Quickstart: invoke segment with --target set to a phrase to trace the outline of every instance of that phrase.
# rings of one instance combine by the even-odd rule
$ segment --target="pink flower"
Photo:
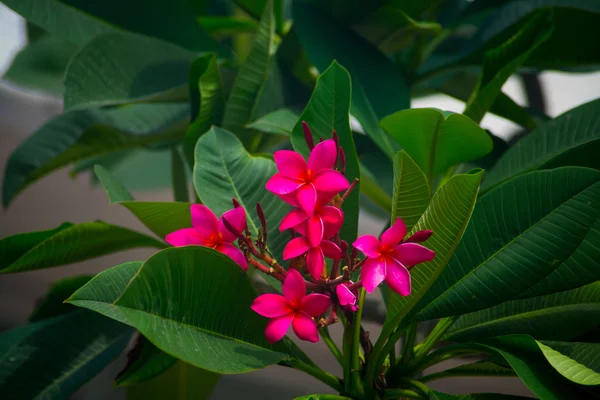
[[[334,195],[349,187],[349,182],[340,172],[333,169],[337,156],[337,147],[334,140],[330,139],[317,144],[310,153],[308,164],[301,155],[294,151],[282,150],[274,153],[274,158],[279,171],[266,183],[266,189],[278,195],[285,201],[296,207],[300,207],[307,214],[312,217],[317,201],[317,195],[319,194],[326,199],[325,203],[329,202]]]
[[[212,248],[228,256],[240,266],[245,271],[248,267],[247,261],[241,250],[231,244],[238,238],[226,228],[223,223],[223,219],[226,218],[228,223],[241,232],[246,227],[246,214],[243,207],[237,207],[226,212],[218,219],[212,211],[207,207],[203,205],[194,204],[190,207],[193,228],[184,228],[171,233],[166,236],[165,241],[170,244],[177,247],[192,245],[203,246]]]
[[[355,313],[358,309],[357,304],[358,290],[350,290],[349,288],[353,282],[351,281],[348,283],[344,282],[336,286],[336,292],[340,305],[344,308]]]
[[[321,316],[330,306],[330,298],[323,294],[313,293],[306,296],[306,284],[300,273],[296,270],[290,268],[283,284],[283,296],[276,294],[264,294],[256,298],[250,308],[260,315],[271,319],[268,323],[264,334],[270,343],[276,342],[283,338],[291,324],[296,335],[301,339],[306,341],[315,342],[319,340],[316,324],[312,317]]]
[[[365,235],[359,238],[353,243],[354,247],[364,253],[367,258],[362,268],[361,279],[364,287],[370,294],[383,280],[396,292],[403,296],[408,296],[411,291],[409,268],[420,263],[432,260],[436,256],[434,252],[421,245],[402,241],[407,232],[406,226],[399,217],[392,226],[381,235],[381,241],[371,235]]]
[[[342,258],[343,256],[341,249],[334,243],[328,240],[323,240],[316,246],[312,246],[307,238],[303,237],[299,237],[291,240],[284,249],[283,256],[284,260],[295,258],[307,253],[306,260],[307,267],[312,277],[316,280],[320,278],[325,266],[325,256],[329,258],[337,260]]]
[[[323,239],[329,239],[339,232],[343,224],[343,214],[341,210],[332,206],[325,206],[321,207],[317,206],[311,218],[306,212],[301,209],[294,209],[283,218],[280,227],[280,231],[292,228],[303,236],[307,238],[311,246],[318,246]]]

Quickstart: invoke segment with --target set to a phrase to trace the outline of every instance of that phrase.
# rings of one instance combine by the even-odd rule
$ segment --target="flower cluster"
[[[271,255],[267,248],[267,233],[266,218],[259,203],[256,210],[262,226],[256,241],[252,241],[246,223],[246,210],[233,200],[234,208],[224,213],[219,219],[205,205],[191,205],[192,227],[179,230],[168,235],[165,241],[174,246],[196,245],[210,247],[228,256],[246,271],[249,265],[282,281],[283,294],[264,294],[257,297],[251,306],[252,310],[269,319],[265,332],[267,340],[272,343],[282,339],[291,325],[299,339],[314,342],[319,341],[318,328],[337,322],[337,312],[350,313],[358,310],[357,298],[361,288],[370,293],[383,282],[400,295],[407,296],[411,293],[410,269],[420,263],[432,260],[436,253],[417,243],[426,241],[433,231],[419,231],[406,239],[407,227],[399,217],[379,238],[371,235],[360,236],[351,246],[339,237],[344,221],[342,205],[358,181],[350,183],[345,177],[345,155],[334,130],[332,139],[322,140],[315,146],[312,133],[307,124],[303,122],[305,140],[310,150],[308,162],[296,151],[284,150],[275,152],[274,157],[278,172],[267,181],[266,189],[294,208],[280,222],[280,231],[290,230],[292,238],[284,248],[283,259],[290,262],[286,270]],[[359,270],[361,278],[355,283],[349,279]],[[365,256],[362,260],[357,257],[360,250]],[[326,259],[331,259],[329,272]],[[238,247],[233,245],[237,238]],[[301,274],[306,271],[306,278]],[[307,288],[312,292],[307,295]]]

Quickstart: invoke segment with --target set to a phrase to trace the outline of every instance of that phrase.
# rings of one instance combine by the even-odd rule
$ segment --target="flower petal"
[[[319,214],[323,222],[324,230],[323,235],[323,239],[329,239],[339,232],[343,225],[344,219],[342,211],[336,207],[329,206],[325,206],[319,210]]]
[[[406,241],[407,242],[423,242],[427,240],[432,236],[433,232],[432,230],[423,230],[417,232],[409,237]]]
[[[324,294],[317,293],[313,293],[304,297],[301,302],[300,306],[300,310],[312,317],[321,316],[330,307],[331,303],[330,297]]]
[[[395,262],[390,262],[387,267],[387,272],[385,281],[389,287],[397,293],[403,296],[408,296],[411,292],[411,278],[408,269],[399,263]]]
[[[192,228],[184,228],[168,234],[165,239],[166,242],[171,245],[177,247],[183,246],[194,245],[205,246],[205,241],[199,234],[196,229]]]
[[[361,280],[365,289],[368,293],[372,293],[375,288],[385,279],[386,273],[386,261],[384,257],[380,257],[376,258],[368,258],[365,262],[362,268],[361,273]]]
[[[297,190],[296,195],[297,200],[300,207],[309,217],[313,216],[316,204],[317,198],[317,192],[314,185],[312,183],[308,183],[303,185]]]
[[[306,293],[306,285],[303,277],[298,271],[294,269],[290,269],[287,274],[282,287],[282,291],[285,298],[289,303],[300,302]]]
[[[290,178],[278,173],[272,176],[266,184],[265,188],[269,191],[278,195],[282,195],[291,193],[295,191],[304,184],[304,181]]]
[[[322,273],[325,265],[324,255],[320,247],[314,247],[308,250],[306,261],[306,265],[311,275],[315,280],[320,279]]]
[[[279,173],[285,176],[292,178],[299,178],[305,175],[307,170],[307,166],[306,162],[302,156],[298,153],[294,151],[288,150],[282,150],[274,152],[274,159]]]
[[[326,240],[322,241],[320,245],[321,249],[326,257],[336,260],[342,259],[343,255],[343,254],[339,246],[333,242],[331,241]]]
[[[334,139],[329,139],[317,144],[313,149],[310,154],[308,162],[308,168],[313,174],[325,169],[331,169],[334,167],[337,157],[337,148]]]
[[[403,243],[395,247],[393,257],[400,263],[407,267],[411,267],[417,264],[424,262],[431,261],[435,256],[435,252],[419,244],[415,243]]]
[[[284,230],[292,228],[302,223],[308,219],[308,215],[303,211],[299,209],[294,209],[287,214],[282,220],[280,226],[280,231],[284,231]]]
[[[357,300],[356,295],[349,290],[348,285],[343,283],[336,286],[336,292],[340,305],[344,306],[351,305],[355,305]]]
[[[229,243],[222,243],[215,249],[218,251],[228,256],[235,262],[246,272],[248,268],[248,263],[245,257],[240,249]]]
[[[306,238],[302,237],[298,237],[291,240],[285,247],[283,252],[283,256],[284,260],[286,260],[297,257],[305,253],[309,250],[310,246]]]
[[[322,219],[318,216],[315,215],[307,221],[307,238],[311,246],[314,247],[319,246],[323,238],[324,227]]]
[[[313,183],[317,191],[327,193],[332,193],[336,194],[348,188],[350,185],[348,181],[339,171],[333,170],[321,170],[312,180]]]
[[[267,324],[265,331],[265,335],[267,339],[271,344],[276,342],[282,339],[286,334],[289,327],[293,320],[295,315],[294,312],[286,315],[279,317],[271,319]]]
[[[318,342],[319,338],[318,333],[315,322],[312,318],[305,314],[299,311],[294,317],[292,323],[293,329],[296,335],[302,340],[308,341],[313,343]]]
[[[286,299],[282,296],[278,294],[264,294],[257,297],[253,302],[250,308],[258,314],[264,317],[270,318],[274,318],[282,316],[290,313],[293,311],[290,307]]]
[[[407,229],[405,224],[401,218],[397,218],[393,225],[388,229],[381,235],[381,244],[389,246],[393,246],[397,244],[403,240],[407,232]]]
[[[371,235],[363,235],[356,240],[353,244],[353,247],[364,253],[368,257],[378,257],[380,254],[379,250],[380,246],[380,242],[375,236]]]
[[[192,225],[196,230],[200,236],[207,239],[212,235],[218,233],[218,220],[216,216],[209,208],[204,205],[198,204],[192,204],[190,207]]]
[[[236,240],[238,236],[233,234],[230,230],[226,228],[223,222],[223,219],[226,219],[230,226],[232,226],[237,232],[242,233],[246,225],[246,213],[244,208],[240,206],[228,211],[223,214],[219,220],[219,231],[221,234],[224,241],[230,243]]]
[[[297,201],[295,192],[290,192],[292,193],[283,194],[279,194],[277,195],[280,199],[294,207],[299,207],[298,201]]]

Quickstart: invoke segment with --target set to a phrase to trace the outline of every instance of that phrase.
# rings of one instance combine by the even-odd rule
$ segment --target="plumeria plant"
[[[0,238],[0,274],[28,273],[134,248],[153,248],[145,259],[108,266],[96,276],[78,275],[57,281],[35,307],[26,325],[0,333],[0,397],[10,399],[66,399],[122,354],[128,363],[114,379],[130,399],[219,399],[219,378],[275,366],[297,374],[303,384],[289,390],[300,400],[513,400],[529,398],[575,400],[600,397],[600,158],[600,99],[592,100],[552,119],[546,115],[538,73],[544,69],[593,70],[600,64],[599,48],[588,38],[599,36],[597,1],[512,0],[504,2],[460,1],[250,1],[146,2],[143,6],[63,0],[2,0],[10,8],[27,18],[30,44],[18,55],[3,80],[60,94],[66,108],[13,150],[4,169],[3,204],[8,208],[32,184],[61,167],[71,166],[73,175],[91,171],[93,184],[104,188],[112,204],[123,206],[146,226],[146,233],[103,222],[66,223],[54,228]],[[411,98],[442,92],[465,102],[463,113],[410,107]],[[479,125],[487,112],[502,116],[521,127],[509,143]],[[524,80],[529,107],[518,104],[500,89],[513,74]],[[166,186],[172,186],[174,201],[145,201],[130,194]],[[334,364],[317,364],[306,352],[331,352]],[[477,392],[469,376],[484,377],[488,390]],[[510,384],[498,384],[497,377],[511,377]],[[239,397],[248,395],[247,388],[239,384]],[[53,59],[46,72],[40,60]],[[459,386],[447,382],[463,378]]]

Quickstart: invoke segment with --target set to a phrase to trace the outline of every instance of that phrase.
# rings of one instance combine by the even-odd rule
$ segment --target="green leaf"
[[[110,203],[123,205],[139,219],[145,226],[162,239],[168,234],[179,229],[191,227],[190,203],[176,202],[151,202],[135,201],[131,194],[127,190],[110,172],[103,167],[99,166],[95,166],[94,171],[100,181],[109,195]]]
[[[552,120],[545,123],[529,134],[508,150],[504,154],[489,172],[484,181],[483,189],[487,190],[516,175],[537,169],[567,165],[579,165],[600,168],[599,158],[597,156],[597,148],[600,141],[600,131],[596,128],[600,122],[600,99],[596,99],[573,109]]]
[[[427,209],[410,233],[426,229],[433,230],[434,233],[425,245],[435,252],[436,256],[432,261],[421,264],[411,270],[412,295],[404,297],[392,292],[388,304],[388,312],[386,316],[386,324],[395,324],[394,317],[402,315],[412,315],[420,309],[419,302],[428,292],[446,266],[462,237],[474,207],[483,171],[475,170],[467,174],[461,174],[453,177],[435,193]],[[452,210],[451,214],[448,210]]]
[[[413,160],[405,151],[400,151],[394,158],[394,168],[393,205],[391,211],[391,217],[392,223],[398,218],[402,219],[406,225],[409,232],[415,224],[416,224],[427,208],[431,199],[431,195],[426,177]]]
[[[74,310],[76,310],[76,308],[69,304],[64,304],[64,301],[74,293],[78,289],[89,281],[93,277],[90,275],[79,275],[62,279],[53,283],[49,291],[42,299],[29,317],[29,322],[31,323],[65,314]]]
[[[529,20],[525,27],[498,47],[490,50],[484,54],[483,69],[479,82],[468,100],[464,114],[479,123],[494,103],[504,84],[508,79],[530,56],[536,49],[550,37],[554,29],[552,13],[547,10],[536,15]]]
[[[187,85],[188,69],[196,54],[170,43],[156,39],[128,33],[109,33],[95,37],[72,57],[65,75],[64,109],[68,110],[78,108],[87,108],[135,102],[187,101]]]
[[[291,136],[293,129],[300,117],[298,114],[291,110],[286,108],[282,108],[259,118],[245,127],[257,130],[261,132],[287,136]]]
[[[205,400],[209,398],[212,391],[220,378],[220,374],[194,367],[182,361],[177,361],[173,366],[162,374],[149,381],[136,385],[128,386],[126,390],[128,400],[165,399],[192,400]]]
[[[222,127],[233,132],[241,138],[247,147],[252,148],[257,144],[253,143],[257,138],[247,132],[244,127],[253,120],[254,111],[263,83],[266,81],[274,46],[275,24],[272,0],[268,0],[264,10],[262,18],[251,49],[240,69],[232,88],[225,108]]]
[[[369,136],[390,159],[400,150],[398,145],[380,128],[378,123],[381,118],[396,111],[409,108],[410,104],[409,92],[403,76],[387,57],[380,52],[377,48],[348,27],[326,15],[315,6],[304,1],[293,2],[294,24],[299,38],[311,61],[320,71],[325,71],[335,59],[348,69],[352,79],[352,113],[359,121]]]
[[[3,201],[5,208],[18,193],[38,179],[64,166],[89,158],[133,148],[161,145],[183,137],[189,116],[189,106],[185,104],[141,104],[132,106],[106,109],[75,110],[60,115],[51,120],[22,142],[12,153],[7,163],[3,186]]]
[[[293,129],[291,138],[294,149],[307,158],[309,151],[308,147],[304,140],[302,121],[304,121],[309,125],[316,143],[321,139],[331,138],[334,130],[338,133],[340,147],[344,149],[346,160],[346,171],[345,175],[349,182],[360,177],[360,169],[355,145],[350,127],[349,114],[351,95],[351,83],[349,74],[344,68],[334,61],[319,78],[310,100]],[[357,185],[344,202],[342,206],[344,213],[344,225],[340,233],[341,238],[351,244],[356,239],[358,228],[359,194],[360,184]]]
[[[462,365],[426,375],[420,379],[423,382],[429,382],[433,380],[442,379],[450,377],[477,377],[488,376],[492,377],[511,376],[516,376],[515,372],[510,368],[508,368],[490,361],[483,360],[476,362]]]
[[[212,249],[196,246],[170,248],[156,254],[147,260],[138,271],[133,264],[125,264],[110,269],[100,274],[74,294],[68,301],[73,304],[91,309],[135,327],[156,346],[167,353],[197,367],[220,373],[241,373],[262,368],[280,361],[292,355],[303,354],[287,339],[272,346],[267,342],[264,333],[267,320],[252,311],[249,307],[256,294],[245,274],[231,259]]]
[[[99,221],[78,224],[66,223],[52,230],[23,233],[7,237],[0,240],[0,273],[11,273],[28,271],[64,265],[136,247],[147,247],[164,248],[163,244],[155,239],[131,230]]]
[[[148,381],[164,373],[169,369],[177,362],[176,358],[160,350],[145,338],[140,336],[134,348],[128,354],[128,364],[115,380],[115,384],[118,386],[136,385],[140,383]]]
[[[478,125],[464,115],[446,112],[431,108],[425,108],[400,111],[388,116],[381,121],[381,125],[403,148],[411,156],[428,178],[429,184],[432,185],[435,177],[444,172],[450,167],[461,162],[471,161],[482,157],[492,151],[493,145],[491,140],[485,131]]]
[[[188,188],[187,169],[181,153],[177,147],[173,147],[171,150],[171,161],[172,183],[174,198],[176,202],[185,202],[189,199]]]
[[[308,395],[295,398],[294,400],[350,400],[351,398],[339,395],[329,394],[310,394],[312,395]]]
[[[236,5],[237,5],[248,14],[256,19],[260,19],[265,9],[268,5],[270,1],[268,0],[235,0]],[[272,0],[277,33],[280,34],[283,32],[283,0]]]
[[[594,343],[573,343],[563,342],[537,341],[538,345],[549,363],[564,377],[575,383],[588,386],[600,385],[600,344]]]
[[[86,310],[78,310],[73,312],[27,325],[0,334],[0,390],[5,398],[16,399],[67,399],[80,387],[95,376],[120,354],[130,340],[133,330],[122,324]]]
[[[201,16],[197,18],[198,23],[205,29],[207,33],[219,37],[235,36],[236,35],[246,33],[254,33],[258,28],[258,24],[251,20],[233,17],[215,16]]]
[[[494,393],[485,393],[463,394],[456,395],[443,393],[435,391],[430,391],[430,400],[528,400],[532,398],[528,397],[510,395]]]
[[[460,316],[446,334],[445,339],[459,341],[473,340],[501,335],[518,334],[529,334],[537,339],[560,340],[569,340],[590,331],[600,325],[600,283],[598,282],[576,289],[528,299],[507,301],[496,306]]]
[[[575,251],[587,234],[590,226],[600,214],[600,172],[586,168],[567,167],[553,170],[533,172],[510,181],[480,197],[464,235],[447,267],[424,298],[426,305],[419,313],[419,319],[424,320],[465,313],[492,306],[513,298],[534,285],[549,274]]]

